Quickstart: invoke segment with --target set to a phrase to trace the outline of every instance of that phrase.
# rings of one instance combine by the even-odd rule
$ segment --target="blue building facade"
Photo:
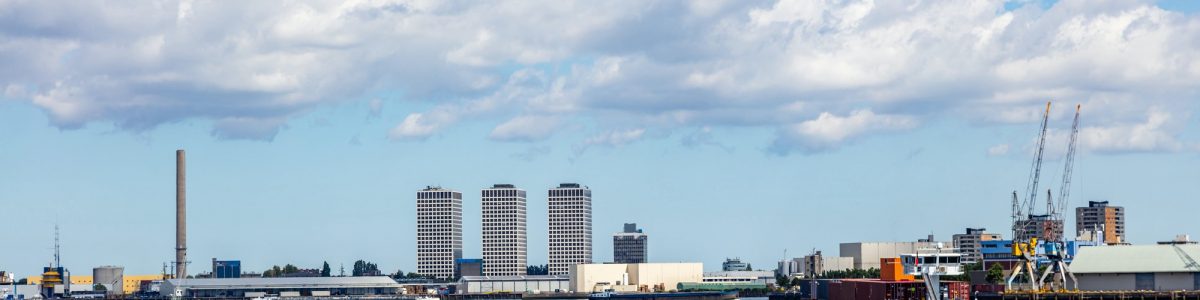
[[[214,258],[213,261],[212,274],[213,278],[240,278],[241,272],[240,261],[236,260],[231,260],[221,261]]]

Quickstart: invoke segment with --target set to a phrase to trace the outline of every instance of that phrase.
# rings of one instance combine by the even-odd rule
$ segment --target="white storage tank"
[[[123,267],[117,266],[101,266],[93,269],[93,284],[103,285],[107,292],[107,294],[124,294],[123,287]]]

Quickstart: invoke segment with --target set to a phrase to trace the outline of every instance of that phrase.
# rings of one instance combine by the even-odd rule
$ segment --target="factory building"
[[[527,260],[526,209],[526,191],[509,184],[496,184],[491,188],[482,190],[481,204],[482,208],[482,234],[483,274],[489,276],[518,276],[526,274]]]
[[[887,258],[898,257],[902,254],[906,254],[917,253],[917,249],[930,249],[935,248],[937,242],[933,242],[932,237],[918,242],[863,242],[841,243],[839,249],[839,253],[841,257],[849,257],[853,259],[853,268],[866,270],[872,268],[881,269],[880,258]],[[833,270],[829,268],[824,268],[827,270]]]
[[[1200,257],[1200,245],[1192,244],[1163,244],[1159,245],[1130,245],[1099,247],[1081,247],[1070,266],[1078,281],[1078,288],[1085,291],[1118,290],[1130,291],[1134,290],[1157,291],[1200,290],[1200,267],[1195,260]]]
[[[1125,211],[1123,207],[1117,206],[1110,206],[1108,201],[1089,201],[1087,207],[1080,207],[1076,208],[1076,235],[1078,240],[1086,240],[1110,244],[1122,244],[1126,242],[1125,229]]]
[[[966,228],[965,233],[952,235],[953,246],[962,254],[962,263],[974,263],[982,260],[981,242],[985,241],[998,240],[1002,239],[1002,235],[995,233],[987,233],[985,228]]]
[[[592,194],[589,188],[576,183],[562,183],[558,187],[548,190],[549,240],[549,262],[548,269],[549,275],[568,274],[570,266],[578,264],[588,264],[592,262]]]
[[[648,255],[648,236],[634,223],[624,223],[623,232],[613,233],[613,255],[615,263],[646,263]]]
[[[623,292],[636,291],[670,291],[675,289],[679,283],[691,283],[702,282],[703,276],[703,263],[645,263],[643,264],[579,264],[570,266],[570,287],[572,292],[597,292],[610,289]]]
[[[428,187],[417,192],[416,208],[417,218],[417,273],[423,275],[439,278],[449,278],[454,276],[455,260],[462,258],[462,196],[461,192],[435,187]]]
[[[163,280],[164,276],[161,274],[135,275],[126,275],[122,274],[120,289],[126,295],[134,293],[140,290],[144,282]],[[95,283],[94,279],[94,275],[70,275],[69,280],[72,291],[91,291]],[[33,285],[40,285],[43,281],[40,275],[26,277],[27,283]]]
[[[387,276],[361,276],[359,277],[286,277],[264,278],[227,278],[173,279],[165,280],[160,287],[160,292],[164,295],[173,295],[178,294],[188,298],[209,298],[218,297],[222,298],[290,297],[351,296],[389,296],[401,294],[402,286]]]
[[[478,294],[483,293],[528,293],[551,292],[564,292],[569,290],[570,277],[566,275],[526,275],[524,276],[464,276],[459,280],[458,291],[460,293]]]

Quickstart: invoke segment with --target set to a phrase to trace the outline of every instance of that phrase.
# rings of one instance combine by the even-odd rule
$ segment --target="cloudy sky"
[[[1033,145],[1046,101],[1052,101],[1044,186],[1058,191],[1074,105],[1083,106],[1071,206],[1104,199],[1128,207],[1130,242],[1149,243],[1181,233],[1200,234],[1200,224],[1188,221],[1200,207],[1200,119],[1200,6],[1193,1],[580,1],[449,2],[441,1],[221,2],[215,1],[71,2],[0,0],[0,219],[15,227],[0,235],[7,245],[1,269],[29,275],[52,258],[53,223],[62,225],[64,264],[77,270],[105,264],[124,265],[131,274],[156,272],[172,258],[173,150],[189,150],[189,247],[195,273],[211,258],[240,259],[248,271],[291,262],[312,268],[327,260],[334,266],[361,258],[377,262],[387,271],[414,271],[414,191],[431,184],[465,191],[465,253],[479,257],[479,188],[509,182],[530,191],[530,263],[546,263],[545,189],[562,182],[579,182],[594,189],[596,261],[612,259],[608,233],[636,221],[652,236],[652,261],[701,261],[713,270],[724,257],[741,257],[764,269],[780,258],[860,240],[911,240],[933,233],[943,240],[969,226],[1007,233],[1009,194],[1026,188]]]

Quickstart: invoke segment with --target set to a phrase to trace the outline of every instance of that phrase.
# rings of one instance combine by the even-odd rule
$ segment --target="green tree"
[[[330,277],[331,275],[331,270],[330,266],[327,261],[322,263],[324,264],[323,265],[320,272],[320,276],[323,277]]]
[[[776,281],[776,286],[777,286],[781,288],[785,288],[790,287],[790,282],[789,277],[778,274],[777,273],[775,277]]]
[[[282,269],[282,274],[279,275],[281,276],[297,273],[299,270],[299,268],[291,264],[286,264]]]
[[[352,270],[352,276],[372,276],[382,274],[379,270],[376,264],[364,261],[365,260],[359,260],[354,263]]]
[[[276,265],[269,269],[268,269],[262,273],[262,277],[281,277],[284,273],[282,268],[281,268],[277,265]]]
[[[97,292],[103,292],[107,291],[107,287],[106,287],[102,284],[101,284],[98,283],[93,285],[93,290]]]
[[[998,263],[994,263],[988,270],[986,278],[989,283],[996,284],[1001,284],[1004,280],[1004,271],[1002,266]]]

